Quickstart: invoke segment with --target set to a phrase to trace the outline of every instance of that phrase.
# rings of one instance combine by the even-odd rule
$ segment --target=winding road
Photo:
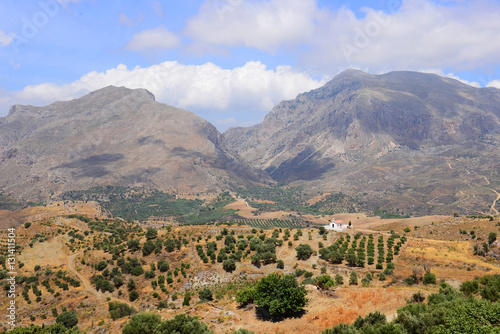
[[[84,251],[80,251],[80,252],[70,255],[68,259],[68,264],[69,270],[73,273],[82,281],[84,286],[86,290],[94,295],[99,299],[104,299],[104,296],[94,288],[93,287],[89,281],[74,268],[74,264],[73,262],[76,256],[82,253]]]
[[[499,214],[498,210],[495,209],[496,204],[500,199],[500,193],[499,193],[494,189],[490,188],[495,194],[496,192],[497,197],[493,202],[492,206],[491,207],[491,211],[496,213],[494,214],[498,215]]]

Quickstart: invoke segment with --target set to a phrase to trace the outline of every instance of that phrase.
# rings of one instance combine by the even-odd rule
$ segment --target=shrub
[[[351,271],[349,282],[350,285],[357,285],[358,283],[358,277],[356,272],[354,270],[352,273]]]
[[[314,252],[310,245],[306,244],[300,244],[300,245],[295,248],[295,249],[297,253],[297,258],[300,260],[307,260],[313,253]]]
[[[423,282],[423,283],[427,285],[428,284],[436,284],[436,275],[432,273],[428,272],[424,275]]]
[[[410,286],[414,284],[415,283],[414,278],[410,276],[411,277],[408,277],[404,280],[406,284]]]
[[[123,334],[134,334],[153,333],[157,327],[161,324],[161,317],[159,314],[143,313],[139,313],[139,314],[132,316],[131,320],[125,325],[122,331]]]
[[[157,230],[153,228],[148,228],[145,236],[146,236],[147,239],[153,239],[157,238],[158,234]]]
[[[107,262],[105,261],[100,261],[96,266],[96,270],[101,271],[103,271],[107,266]]]
[[[271,316],[286,316],[301,311],[306,303],[306,291],[303,286],[299,285],[293,274],[283,275],[273,273],[260,279],[254,287],[240,291],[237,296],[237,301],[245,303],[253,301],[259,306],[267,310]]]
[[[319,276],[316,280],[316,285],[322,289],[327,289],[335,285],[335,282],[332,277],[326,274]]]
[[[235,270],[236,268],[236,264],[234,260],[232,259],[228,259],[223,262],[223,269],[228,272],[231,272]]]
[[[255,334],[255,332],[245,329],[241,328],[237,330],[230,333],[231,334]]]
[[[182,305],[185,306],[190,306],[191,293],[189,292],[185,292],[184,295],[184,297]]]
[[[128,305],[129,304],[118,302],[110,302],[109,304],[108,302],[108,307],[111,319],[115,320],[121,318],[128,316],[136,312],[133,308]]]
[[[192,317],[188,315],[182,314],[177,314],[173,319],[165,321],[158,326],[155,333],[165,333],[188,334],[212,334],[213,332],[209,330],[207,325],[199,320],[197,317]],[[145,333],[151,333],[149,332],[142,332]]]
[[[78,319],[77,314],[73,311],[68,311],[60,314],[56,319],[56,323],[60,323],[66,327],[67,328],[71,328],[77,325],[78,321]]]
[[[212,301],[213,299],[213,294],[211,290],[207,287],[206,286],[203,290],[199,291],[199,297],[201,301]]]
[[[425,301],[425,297],[421,291],[417,291],[419,292],[413,294],[410,300],[410,302],[417,303],[423,303],[421,302]]]
[[[497,238],[497,234],[494,232],[490,232],[488,236],[488,242],[490,245],[494,242],[495,242]]]
[[[137,290],[133,289],[135,290],[130,291],[129,295],[129,299],[132,303],[133,302],[139,298],[139,294]]]

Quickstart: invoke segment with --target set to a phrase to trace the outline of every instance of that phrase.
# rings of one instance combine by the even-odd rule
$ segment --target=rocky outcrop
[[[372,75],[354,70],[346,70],[322,87],[299,95],[296,99],[282,102],[273,108],[262,123],[248,128],[231,128],[224,134],[230,147],[248,160],[252,166],[265,170],[274,180],[291,185],[301,185],[312,191],[342,191],[354,193],[360,192],[373,194],[385,191],[386,201],[393,195],[397,202],[405,201],[405,206],[421,213],[434,205],[438,210],[440,206],[460,202],[462,198],[475,199],[482,191],[471,193],[469,188],[481,185],[481,175],[499,180],[498,170],[500,129],[500,90],[493,88],[474,88],[453,79],[417,72],[393,72],[382,75]],[[490,194],[473,204],[484,208],[494,194]],[[376,202],[373,196],[367,199],[376,206],[384,203],[381,196]],[[459,195],[465,188],[469,189],[469,195]],[[454,209],[448,206],[442,210],[447,213]],[[403,193],[409,196],[404,200],[400,197]]]
[[[0,119],[0,190],[30,199],[42,199],[55,193],[101,185],[114,185],[144,187],[188,193],[215,192],[235,186],[266,180],[265,174],[254,169],[227,148],[223,136],[210,123],[190,112],[156,102],[153,94],[143,89],[131,89],[110,86],[91,93],[81,98],[66,102],[57,102],[45,107],[23,106],[16,105],[11,108],[8,116]]]

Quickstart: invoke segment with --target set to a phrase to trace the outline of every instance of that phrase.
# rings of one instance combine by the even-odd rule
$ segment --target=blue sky
[[[274,105],[285,99],[292,99],[299,93],[319,87],[344,69],[355,68],[374,74],[397,70],[412,70],[430,72],[453,77],[471,85],[500,87],[500,1],[432,0],[337,1],[315,0],[229,0],[183,1],[151,0],[145,1],[123,0],[2,0],[0,4],[0,116],[5,116],[12,104],[46,105],[58,100],[69,100],[111,84],[133,88],[143,87],[152,91],[160,102],[190,110],[209,120],[222,131],[231,126],[247,126],[261,121]]]

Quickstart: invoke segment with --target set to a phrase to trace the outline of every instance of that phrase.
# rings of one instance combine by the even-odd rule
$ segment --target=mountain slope
[[[496,196],[494,192],[482,186],[500,187],[499,178],[500,91],[493,88],[474,88],[449,78],[414,72],[393,72],[382,75],[372,75],[348,69],[320,88],[300,95],[296,99],[278,104],[266,117],[263,123],[249,128],[230,129],[224,134],[230,146],[255,167],[263,169],[275,180],[292,185],[306,185],[309,190],[359,192],[367,193],[366,200],[376,205],[400,208],[412,213],[427,213],[454,210],[470,210],[474,206],[487,210]]]
[[[22,106],[16,105],[11,108],[8,116],[0,119],[0,190],[26,198],[45,198],[53,193],[86,188],[99,185],[111,185],[149,187],[166,191],[188,192],[215,191],[232,186],[256,182],[267,179],[243,162],[225,146],[224,138],[210,123],[190,112],[156,102],[153,95],[145,90],[109,86],[72,101],[57,102],[45,107]]]

